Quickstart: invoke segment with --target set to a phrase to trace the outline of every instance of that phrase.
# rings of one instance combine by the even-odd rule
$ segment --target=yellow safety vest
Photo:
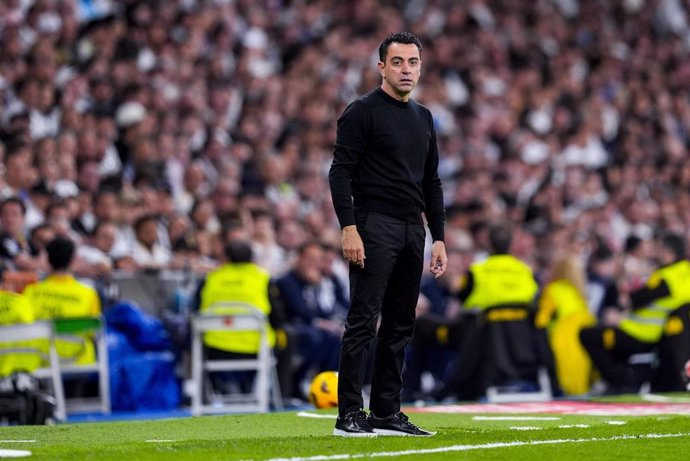
[[[503,306],[519,306],[531,304],[538,290],[538,287],[530,267],[518,259],[510,255],[492,255],[485,260],[471,265],[470,270],[473,276],[473,287],[471,293],[464,302],[464,306],[469,309],[478,309],[485,310],[492,307]]]
[[[24,292],[34,310],[37,320],[46,319],[100,316],[101,310],[100,299],[95,289],[78,281],[70,275],[64,274],[54,274],[39,282],[27,286]],[[92,335],[76,335],[77,341],[57,338],[55,342],[59,357],[71,359],[75,364],[88,364],[95,363],[95,350]]]
[[[556,322],[576,314],[582,318],[589,318],[592,324],[597,321],[592,315],[586,316],[582,314],[589,311],[586,301],[572,284],[565,280],[556,280],[546,285],[540,297],[535,323],[540,328],[547,328],[552,326]]]
[[[589,310],[586,301],[574,286],[566,280],[558,280],[547,284],[540,297],[535,323],[538,328],[548,328],[549,342],[554,355],[557,375],[562,390],[569,395],[586,394],[589,390],[589,384],[591,376],[591,361],[588,354],[583,347],[579,339],[579,333],[582,328],[594,325],[596,320]]]
[[[654,271],[647,281],[646,286],[653,289],[660,284],[662,280],[667,282],[670,292],[669,296],[654,301],[649,305],[634,311],[620,323],[619,328],[627,334],[640,341],[654,343],[660,340],[663,330],[664,323],[670,312],[683,305],[690,302],[690,261],[682,260]]]
[[[251,263],[233,263],[224,265],[208,274],[201,292],[200,309],[201,314],[208,313],[214,304],[225,302],[238,302],[247,303],[252,305],[268,316],[271,310],[269,295],[269,288],[270,274],[255,264]],[[251,354],[259,352],[259,332],[219,332],[211,331],[204,334],[204,342],[207,346],[226,351]],[[268,340],[271,347],[275,346],[275,333],[267,321]],[[230,313],[234,311],[230,308],[213,309],[214,314]]]
[[[34,313],[27,299],[24,295],[4,290],[0,290],[0,325],[9,325],[23,323],[32,323],[34,320]],[[0,354],[0,376],[6,376],[18,371],[26,371],[30,372],[40,367],[43,361],[40,354],[32,353],[12,353],[10,354]],[[43,342],[34,340],[26,340],[28,341],[6,342],[0,342],[0,349],[5,348],[25,347],[30,348],[42,348]]]

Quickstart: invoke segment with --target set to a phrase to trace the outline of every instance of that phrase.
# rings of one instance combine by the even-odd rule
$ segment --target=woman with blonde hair
[[[540,328],[547,328],[549,342],[554,355],[557,376],[562,390],[567,395],[585,394],[589,391],[592,365],[588,355],[580,343],[579,333],[582,328],[594,325],[596,320],[589,311],[586,299],[586,273],[581,259],[573,253],[563,253],[554,258],[551,275],[539,298],[535,324]]]

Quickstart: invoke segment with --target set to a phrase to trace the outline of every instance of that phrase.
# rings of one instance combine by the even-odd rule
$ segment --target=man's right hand
[[[364,245],[355,225],[352,225],[342,228],[342,245],[343,255],[346,260],[363,268],[366,257],[364,251]]]

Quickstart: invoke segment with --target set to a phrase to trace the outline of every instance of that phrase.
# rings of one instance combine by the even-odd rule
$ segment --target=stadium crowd
[[[548,280],[554,256],[568,252],[590,268],[602,259],[611,260],[606,276],[615,280],[617,294],[607,307],[626,308],[630,291],[642,286],[655,267],[652,240],[664,230],[690,238],[690,53],[690,8],[679,0],[538,0],[527,4],[519,0],[292,0],[4,0],[0,5],[0,197],[0,252],[4,270],[47,272],[46,243],[56,236],[66,236],[79,244],[74,272],[85,279],[107,278],[114,272],[180,268],[204,275],[220,263],[225,242],[235,239],[251,240],[256,262],[278,279],[298,264],[301,245],[318,240],[329,257],[315,280],[338,280],[321,287],[347,286],[347,268],[339,254],[339,230],[326,180],[335,136],[336,117],[354,97],[379,85],[374,51],[382,38],[394,30],[410,30],[423,40],[424,77],[413,96],[433,111],[438,135],[447,214],[448,251],[462,256],[461,267],[488,254],[487,225],[500,218],[514,223],[513,253],[531,267],[540,282]],[[323,292],[320,316],[343,321],[337,295]],[[596,318],[600,313],[592,300],[589,307]]]

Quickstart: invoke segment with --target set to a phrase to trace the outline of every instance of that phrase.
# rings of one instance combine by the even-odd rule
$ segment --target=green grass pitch
[[[590,416],[555,414],[471,414],[409,413],[413,422],[439,433],[431,438],[381,437],[369,439],[338,438],[331,435],[335,416],[332,411],[306,412],[321,417],[305,417],[303,412],[282,412],[258,415],[227,415],[139,421],[66,424],[51,426],[0,427],[0,453],[30,453],[29,460],[119,460],[136,461],[159,460],[263,460],[286,459],[322,461],[356,459],[461,460],[587,460],[686,460],[690,449],[690,415],[608,416]]]

